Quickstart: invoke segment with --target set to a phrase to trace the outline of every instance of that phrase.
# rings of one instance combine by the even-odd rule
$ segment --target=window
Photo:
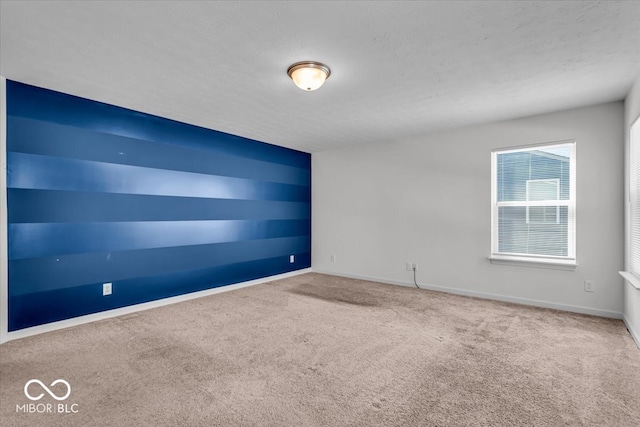
[[[620,272],[623,277],[632,285],[640,291],[640,118],[637,118],[631,127],[630,132],[629,161],[629,167],[628,182],[629,186],[626,231],[628,235],[627,239],[628,267],[629,271]]]
[[[575,209],[576,190],[575,179],[575,141],[561,142],[513,149],[495,150],[492,155],[492,260],[532,262],[551,264],[575,265],[576,258],[575,239],[576,222]],[[640,237],[637,245],[640,250]]]
[[[631,128],[630,139],[630,155],[629,184],[629,234],[629,264],[630,272],[638,278],[640,278],[640,119],[637,119]]]

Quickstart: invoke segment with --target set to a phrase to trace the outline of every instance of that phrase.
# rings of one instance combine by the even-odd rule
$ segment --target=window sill
[[[517,266],[549,269],[566,270],[572,271],[576,269],[577,263],[573,260],[557,260],[511,256],[493,255],[488,258],[492,264]]]
[[[636,289],[640,291],[640,278],[637,277],[633,274],[629,272],[624,271],[620,271],[619,274]]]

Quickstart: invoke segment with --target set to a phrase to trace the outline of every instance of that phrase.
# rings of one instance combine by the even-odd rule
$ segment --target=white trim
[[[571,204],[569,200],[548,200],[544,201],[508,201],[496,202],[497,207],[526,207],[549,206],[553,207],[560,206],[564,206],[569,207]],[[530,179],[526,181],[531,181]]]
[[[6,79],[0,75],[0,343],[5,342],[8,332],[8,255],[7,222],[7,193],[6,184],[7,167],[6,144],[7,116],[6,95]]]
[[[620,271],[619,274],[636,289],[640,291],[640,278],[637,277],[632,273],[624,271]]]
[[[570,158],[570,199],[572,202],[568,208],[568,221],[572,221],[572,226],[568,226],[568,258],[573,259],[575,263],[577,256],[577,244],[576,237],[578,221],[577,220],[577,143],[574,139],[571,144],[572,152]]]
[[[311,268],[307,268],[290,272],[244,282],[205,290],[135,305],[106,311],[55,322],[23,329],[17,331],[9,332],[4,336],[0,344],[8,341],[75,326],[110,318],[141,311],[212,295],[224,292],[231,291],[268,282],[295,276],[311,272]]]
[[[627,222],[625,222],[625,231],[628,237],[626,243],[628,263],[625,269],[638,275],[638,267],[637,263],[638,255],[632,244],[637,243],[638,236],[634,235],[634,228],[639,224],[635,224],[633,213],[636,213],[634,208],[637,207],[637,200],[640,195],[637,188],[640,184],[637,182],[638,178],[637,174],[640,160],[640,146],[640,117],[629,126],[628,157],[628,173],[625,177],[625,183],[627,186],[627,201],[626,208]],[[635,135],[638,131],[638,136],[636,141]]]
[[[618,312],[587,307],[562,304],[546,301],[507,296],[503,295],[466,290],[455,288],[438,286],[420,283],[420,289],[430,290],[471,297],[512,303],[517,304],[558,310],[615,319],[623,319],[622,313]],[[313,272],[317,273],[370,281],[381,283],[412,287],[416,288],[413,282],[381,278],[322,270],[312,268]]]
[[[509,152],[510,153],[526,151],[530,151],[536,148],[545,148],[551,145],[562,145],[575,143],[575,139],[565,139],[565,140],[542,142],[543,143],[536,143],[525,145],[520,145],[516,148],[512,147],[506,147],[496,148],[492,149],[492,153],[497,152],[505,153]],[[550,156],[554,156],[553,154],[547,153]]]
[[[578,264],[574,260],[562,258],[555,259],[553,258],[533,257],[523,256],[514,256],[498,254],[494,254],[488,258],[492,264],[503,265],[513,265],[517,266],[542,268],[568,270],[575,270]]]
[[[631,336],[635,342],[638,348],[640,349],[640,332],[636,331],[632,328],[631,323],[627,318],[626,316],[623,316],[623,320],[625,325]]]
[[[491,224],[491,253],[498,253],[499,246],[498,243],[498,232],[497,232],[499,225],[498,216],[497,195],[497,172],[498,168],[497,161],[497,151],[495,150],[491,152]]]

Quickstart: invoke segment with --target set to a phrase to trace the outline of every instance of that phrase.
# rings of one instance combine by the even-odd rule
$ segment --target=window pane
[[[498,252],[503,253],[554,256],[568,256],[568,206],[529,207],[529,222],[527,222],[527,207],[516,206],[498,207]]]
[[[528,211],[528,223],[533,224],[559,224],[559,216],[560,212],[556,206],[530,206],[532,207],[527,207]]]
[[[526,201],[534,201],[559,200],[559,179],[546,179],[544,180],[527,180],[526,185],[527,196]]]
[[[523,151],[497,153],[497,201],[556,200],[569,200],[570,194],[570,158],[572,150],[570,146],[565,145],[556,147],[540,148]],[[532,198],[527,199],[527,183],[531,181],[540,183],[534,185]],[[552,197],[547,199],[537,198],[552,194]],[[558,184],[549,184],[552,180]],[[529,193],[532,191],[530,183]]]

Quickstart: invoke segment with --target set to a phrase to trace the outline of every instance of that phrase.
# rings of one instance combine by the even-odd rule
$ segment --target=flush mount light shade
[[[331,73],[329,67],[321,63],[313,61],[304,61],[293,64],[289,67],[287,72],[290,77],[299,88],[308,91],[315,90],[322,86]]]

